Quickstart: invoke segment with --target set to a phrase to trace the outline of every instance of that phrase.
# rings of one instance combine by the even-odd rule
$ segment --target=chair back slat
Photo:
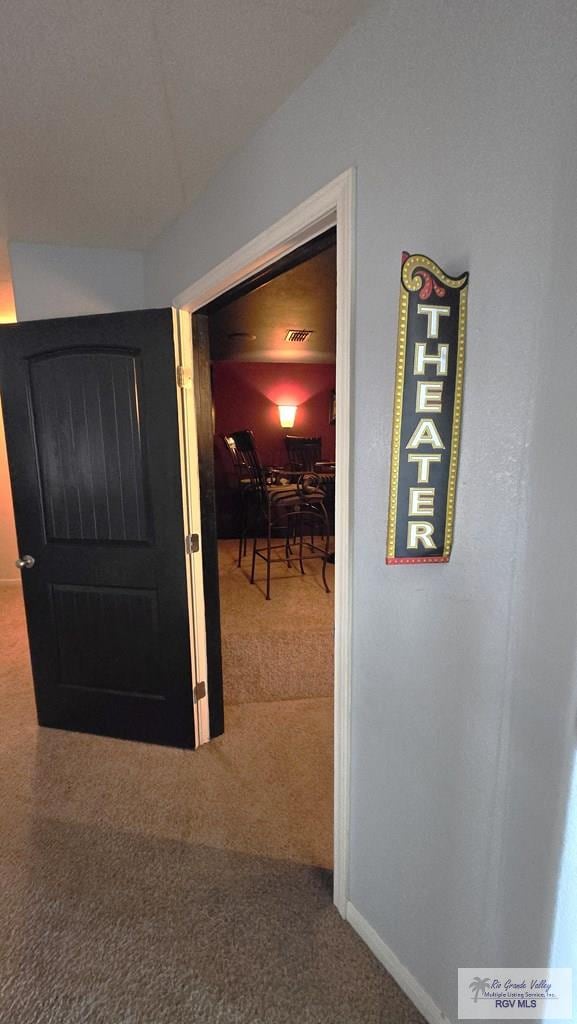
[[[228,435],[225,443],[229,451],[234,450],[234,457],[240,476],[244,479],[249,481],[251,486],[260,498],[265,498],[267,490],[266,474],[261,462],[256,445],[253,431],[248,429],[235,431]]]
[[[291,435],[285,436],[285,443],[289,464],[291,469],[306,472],[310,472],[314,470],[316,463],[321,461],[322,443],[321,437],[303,437]]]

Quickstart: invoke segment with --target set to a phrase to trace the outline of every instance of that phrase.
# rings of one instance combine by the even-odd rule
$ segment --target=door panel
[[[145,484],[141,429],[139,415],[140,365],[133,353],[117,351],[58,354],[30,359],[31,405],[43,489],[45,528],[49,540],[150,541],[150,517]]]
[[[39,722],[43,725],[186,747],[194,746],[191,647],[184,541],[179,438],[171,310],[154,310],[22,324],[0,329],[0,369],[7,444],[20,555],[32,555],[35,566],[23,570],[23,584]]]
[[[51,589],[54,619],[60,664],[60,687],[81,688],[96,691],[162,697],[160,690],[161,670],[157,656],[160,648],[158,602],[156,590],[123,589],[116,587],[84,587],[54,584]],[[78,644],[78,636],[86,638],[84,643]]]

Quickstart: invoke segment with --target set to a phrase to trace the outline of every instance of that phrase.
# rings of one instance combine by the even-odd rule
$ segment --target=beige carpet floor
[[[320,560],[304,561],[305,575],[301,575],[297,561],[292,569],[281,563],[273,567],[270,602],[265,599],[265,562],[257,559],[255,585],[249,583],[251,566],[250,545],[240,568],[237,564],[238,541],[220,541],[219,546],[219,563],[223,664],[226,702],[234,703],[287,700],[300,698],[333,696],[334,566],[327,566],[327,580],[331,592],[327,594],[322,585]]]
[[[332,703],[329,698],[226,706],[225,735],[194,752],[39,728],[36,724],[21,591],[16,587],[0,587],[0,692],[2,727],[0,754],[0,797],[8,786],[13,805],[5,805],[9,814],[20,807],[40,808],[42,813],[76,823],[129,829],[161,838],[189,841],[325,867],[332,867]]]
[[[328,698],[240,705],[228,709],[226,735],[195,753],[38,728],[36,724],[19,587],[3,587],[0,596],[0,1024],[218,1024],[422,1024],[422,1018],[331,905],[331,793],[331,712]]]

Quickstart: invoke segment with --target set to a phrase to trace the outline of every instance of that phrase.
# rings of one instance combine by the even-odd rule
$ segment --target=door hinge
[[[206,682],[202,681],[194,685],[194,696],[196,702],[206,697]]]
[[[186,535],[185,540],[185,546],[186,554],[192,554],[197,553],[200,549],[200,541],[199,534],[194,533]]]
[[[192,368],[181,365],[176,366],[177,387],[184,389],[190,389],[192,386]]]

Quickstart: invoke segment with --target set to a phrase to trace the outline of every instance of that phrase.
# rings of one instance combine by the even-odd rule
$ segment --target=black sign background
[[[393,441],[387,558],[388,564],[448,561],[452,538],[452,517],[458,453],[464,350],[464,335],[468,273],[457,279],[450,278],[428,257],[404,254],[401,279]],[[443,381],[441,412],[416,412],[416,402],[418,381]],[[437,375],[436,364],[426,363],[423,374],[414,374],[415,346],[417,342],[426,342],[426,356],[437,356],[438,345],[448,344],[447,375]],[[407,450],[407,444],[422,418],[432,420],[444,444],[443,450],[424,442],[418,448]],[[411,487],[434,487],[434,514],[409,515],[409,491]],[[433,525],[434,548],[425,548],[420,542],[417,549],[407,549],[409,521],[425,521]],[[408,461],[409,452],[416,454],[441,454],[441,462],[429,464],[429,480],[425,483],[418,483],[418,464]],[[438,316],[438,337],[427,338],[428,316],[418,312],[419,305],[450,308],[450,315]],[[449,499],[452,479],[452,500]]]

